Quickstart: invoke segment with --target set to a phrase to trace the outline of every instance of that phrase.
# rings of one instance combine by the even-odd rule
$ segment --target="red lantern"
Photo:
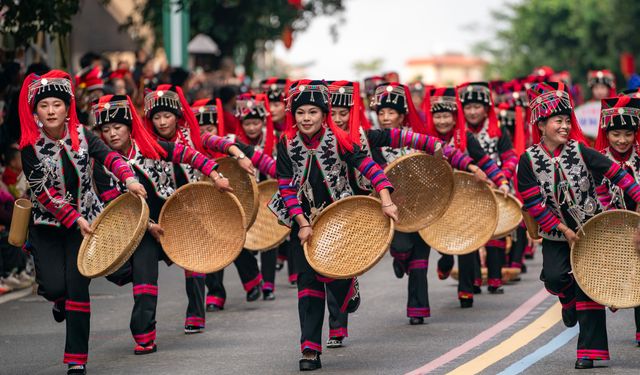
[[[291,27],[290,26],[286,26],[283,31],[282,36],[282,40],[286,48],[289,49],[291,48],[293,40],[293,31]]]

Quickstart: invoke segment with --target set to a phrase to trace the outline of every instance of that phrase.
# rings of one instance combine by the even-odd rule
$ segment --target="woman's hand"
[[[507,197],[509,193],[510,189],[508,184],[503,184],[498,188],[503,194],[504,198],[508,198]]]
[[[164,234],[164,231],[162,227],[158,224],[154,223],[149,223],[148,230],[149,232],[157,242],[161,242],[161,238]]]
[[[248,157],[245,157],[241,159],[237,159],[239,166],[249,174],[254,175],[255,175],[255,169],[251,161]]]
[[[144,199],[148,198],[147,197],[147,193],[143,185],[137,181],[133,181],[126,184],[128,191]]]
[[[395,203],[391,202],[391,203],[385,205],[384,203],[382,206],[382,210],[384,215],[390,218],[396,222],[398,221],[398,216],[399,214],[398,209]]]
[[[209,176],[218,190],[221,192],[233,192],[233,190],[230,186],[229,180],[221,175],[214,171]]]
[[[81,217],[76,221],[76,222],[80,230],[83,237],[84,237],[88,235],[93,234],[93,231],[90,224],[89,223],[85,218]]]
[[[569,228],[567,228],[567,229],[563,231],[563,234],[569,243],[570,247],[571,246],[578,240],[579,240],[579,236],[572,230]]]
[[[298,234],[301,244],[303,244],[309,240],[313,233],[313,228],[309,225],[305,226],[302,226],[299,231]]]
[[[471,166],[475,168],[470,168],[470,170],[474,175],[477,181],[484,182],[490,185],[494,184],[488,179],[488,178],[485,172],[480,168],[474,165],[473,166]]]

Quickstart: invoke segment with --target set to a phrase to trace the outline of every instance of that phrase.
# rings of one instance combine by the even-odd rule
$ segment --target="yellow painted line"
[[[524,328],[514,334],[509,338],[481,355],[450,372],[446,375],[471,375],[479,373],[490,366],[513,353],[533,340],[552,327],[561,320],[561,306],[558,301],[537,319]]]

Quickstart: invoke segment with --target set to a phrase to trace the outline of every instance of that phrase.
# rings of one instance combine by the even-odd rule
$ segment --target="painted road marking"
[[[479,373],[485,369],[518,350],[551,328],[561,320],[561,304],[557,302],[547,310],[544,314],[524,328],[514,334],[503,342],[470,361],[450,372],[446,375],[471,375]]]
[[[452,361],[494,337],[520,320],[545,300],[550,294],[544,289],[542,289],[534,295],[515,310],[504,319],[493,326],[482,332],[470,340],[435,359],[421,367],[408,373],[408,375],[417,375],[426,374]]]

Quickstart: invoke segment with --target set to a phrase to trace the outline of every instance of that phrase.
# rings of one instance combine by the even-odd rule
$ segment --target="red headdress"
[[[220,98],[213,99],[205,98],[196,101],[191,105],[191,109],[200,126],[211,125],[215,125],[219,136],[224,136],[225,134],[224,120],[222,104]]]
[[[329,89],[325,81],[304,79],[292,82],[287,91],[287,97],[285,102],[286,108],[285,120],[286,126],[283,136],[289,139],[293,139],[296,135],[298,130],[295,124],[294,113],[297,108],[303,105],[313,105],[319,107],[326,115],[326,123],[329,128],[335,135],[339,145],[342,149],[352,152],[354,149],[354,144],[359,145],[359,137],[353,138],[347,133],[334,124],[331,115],[331,101]]]
[[[466,128],[466,124],[460,101],[455,87],[441,87],[439,88],[430,88],[425,96],[425,100],[429,99],[428,103],[429,107],[425,112],[427,120],[427,135],[440,138],[441,136],[437,131],[433,119],[433,113],[444,112],[451,112],[456,122],[453,132],[454,142],[454,146],[462,151],[466,150],[467,143]]]
[[[200,152],[204,152],[201,139],[199,135],[199,125],[197,120],[184,96],[182,89],[180,87],[167,84],[157,86],[156,90],[149,92],[144,99],[145,125],[151,134],[156,134],[152,119],[153,115],[158,112],[165,111],[175,114],[177,118],[177,127],[188,130],[195,149]],[[179,138],[182,138],[182,134],[178,128],[176,133]]]
[[[349,117],[349,136],[353,139],[360,139],[359,130],[361,126],[366,130],[370,128],[370,125],[364,114],[362,99],[360,95],[359,84],[358,82],[345,81],[329,81],[328,85],[331,97],[331,104],[332,108],[339,107],[348,108],[350,112]]]
[[[102,68],[99,66],[87,68],[81,72],[76,77],[76,83],[78,88],[90,91],[104,88],[104,81],[102,75]]]
[[[404,125],[409,127],[415,132],[422,134],[426,134],[426,126],[418,114],[410,94],[409,88],[405,85],[395,82],[385,83],[378,86],[375,90],[372,106],[377,112],[383,108],[390,108],[394,109],[400,113],[405,114]]]
[[[35,107],[40,100],[49,97],[55,97],[67,102],[67,111],[68,121],[67,126],[72,142],[72,149],[76,151],[79,149],[79,138],[78,127],[82,126],[79,122],[77,117],[75,96],[71,82],[71,78],[68,73],[58,70],[52,70],[41,76],[31,73],[24,81],[20,92],[19,101],[19,114],[21,129],[21,135],[19,147],[22,148],[28,145],[34,145],[42,135],[41,131],[36,123],[35,116],[36,111]]]
[[[246,93],[238,96],[236,100],[236,110],[235,115],[241,122],[246,119],[251,118],[257,118],[263,120],[265,124],[264,154],[272,155],[275,142],[275,133],[272,119],[269,108],[269,101],[266,94],[254,94]],[[239,140],[246,144],[252,144],[252,141],[249,139],[242,126],[236,128],[236,134]]]
[[[636,144],[640,144],[640,132],[638,132],[638,127],[640,123],[640,99],[629,96],[618,97],[602,99],[600,124],[596,141],[595,147],[598,151],[610,146],[607,136],[607,132],[613,130],[630,130],[636,133]]]
[[[531,112],[530,124],[532,127],[532,135],[534,144],[540,143],[540,132],[537,127],[538,121],[557,115],[565,114],[570,116],[572,125],[569,134],[569,138],[575,140],[584,144],[588,144],[583,134],[574,112],[573,100],[565,85],[561,82],[537,83],[527,90],[528,101]]]
[[[608,96],[612,97],[616,96],[616,82],[614,74],[611,71],[604,69],[600,70],[593,70],[589,71],[587,76],[589,88],[597,84],[603,84],[608,87],[610,91]]]
[[[457,86],[457,89],[460,101],[463,107],[467,104],[474,103],[478,103],[484,105],[487,109],[487,115],[489,123],[488,126],[488,135],[493,138],[499,137],[502,135],[493,103],[491,92],[487,82],[470,82]]]
[[[165,149],[161,147],[151,134],[147,131],[138,115],[132,102],[129,96],[125,95],[105,95],[92,105],[92,110],[97,128],[113,122],[125,124],[131,128],[131,137],[140,152],[145,158],[158,159],[162,156],[166,157],[167,153]]]

